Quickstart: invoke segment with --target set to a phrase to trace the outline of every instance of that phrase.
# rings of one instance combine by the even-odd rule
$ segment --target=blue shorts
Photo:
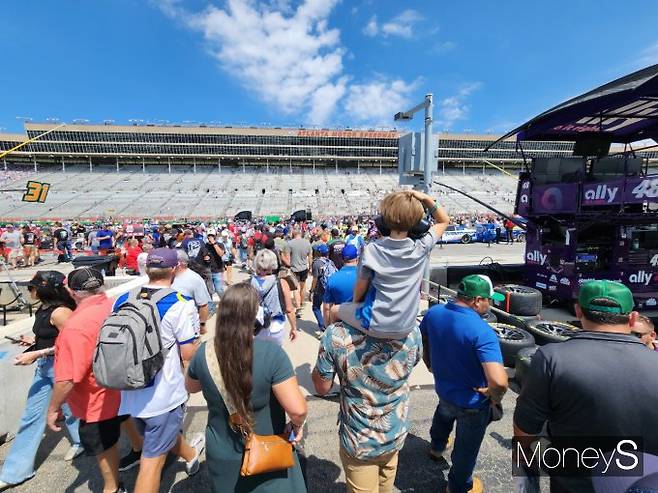
[[[164,414],[147,418],[134,418],[135,422],[140,433],[144,438],[142,456],[146,458],[155,458],[167,454],[175,445],[182,428],[184,415],[183,404]]]

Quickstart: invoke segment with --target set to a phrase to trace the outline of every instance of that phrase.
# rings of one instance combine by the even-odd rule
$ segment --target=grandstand
[[[317,217],[373,213],[380,199],[388,192],[397,188],[397,147],[400,133],[396,131],[335,129],[326,130],[262,128],[156,126],[68,125],[53,130],[53,124],[26,123],[26,135],[0,134],[0,152],[52,130],[45,135],[6,156],[0,164],[0,182],[4,188],[21,188],[28,179],[51,183],[47,204],[21,202],[20,194],[1,194],[0,199],[0,218],[12,220],[62,219],[96,219],[106,217],[155,218],[169,219],[229,217],[242,210],[251,210],[256,216],[273,214],[285,216],[296,210],[309,208]],[[438,176],[445,184],[464,190],[504,211],[512,210],[516,187],[515,176],[524,161],[514,141],[501,141],[485,154],[484,149],[496,135],[437,134]],[[573,144],[568,142],[524,142],[525,157],[566,156],[572,154]],[[484,208],[460,195],[436,187],[450,213],[483,212]],[[658,153],[646,153],[646,157],[658,159]],[[502,173],[506,169],[512,176]]]

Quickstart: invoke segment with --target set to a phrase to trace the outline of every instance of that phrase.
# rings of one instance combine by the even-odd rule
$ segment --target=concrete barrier
[[[35,366],[17,366],[13,364],[14,357],[24,349],[4,339],[0,344],[0,382],[3,382],[3,397],[0,401],[0,443],[12,439],[18,427],[20,418],[23,413],[28,392],[34,377]],[[105,291],[109,297],[114,298],[130,290],[140,287],[146,283],[147,277],[141,277],[113,278],[107,277],[106,282],[109,288]],[[2,335],[18,338],[22,335],[31,335],[35,317],[29,317],[3,327]]]

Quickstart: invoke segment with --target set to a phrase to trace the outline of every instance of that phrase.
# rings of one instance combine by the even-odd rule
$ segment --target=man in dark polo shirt
[[[638,317],[630,290],[620,283],[600,280],[582,284],[576,306],[576,313],[584,330],[567,341],[543,346],[534,355],[530,369],[517,403],[514,416],[514,434],[526,447],[539,435],[546,423],[548,436],[555,446],[556,438],[591,437],[614,437],[615,441],[635,437],[643,437],[643,452],[658,454],[658,435],[654,429],[658,420],[655,378],[658,373],[658,358],[632,333]],[[584,493],[593,491],[588,469],[582,467],[583,475],[579,477],[551,477],[551,493],[571,492]],[[587,447],[586,443],[577,443],[578,447]]]

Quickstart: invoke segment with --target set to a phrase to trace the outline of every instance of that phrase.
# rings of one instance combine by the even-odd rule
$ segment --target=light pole
[[[423,109],[425,110],[425,119],[424,160],[423,164],[424,172],[423,185],[422,189],[425,193],[429,193],[431,189],[431,176],[432,172],[431,167],[431,161],[433,157],[433,138],[432,134],[433,114],[433,94],[429,93],[425,97],[424,101],[406,112],[399,112],[394,115],[394,121],[408,121],[412,119],[414,114]]]
[[[416,185],[413,187],[422,189],[425,193],[429,194],[431,190],[432,174],[431,164],[433,157],[433,137],[432,133],[433,115],[433,93],[428,93],[425,97],[424,101],[407,111],[398,113],[394,115],[394,121],[408,121],[412,119],[414,114],[423,109],[425,110],[424,152],[423,167],[423,187]],[[424,274],[424,282],[423,282],[425,293],[429,296],[430,288],[429,284],[430,276],[430,261],[429,258],[426,262]]]

